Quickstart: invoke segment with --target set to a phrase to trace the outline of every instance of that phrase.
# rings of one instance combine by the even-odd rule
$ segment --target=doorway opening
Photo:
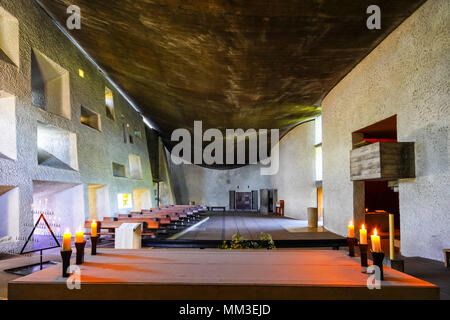
[[[323,191],[322,187],[318,187],[320,188],[317,188],[317,203],[318,215],[318,219],[319,221],[323,221]]]
[[[88,187],[89,211],[89,219],[91,220],[95,219],[96,220],[103,220],[103,217],[110,217],[110,206],[109,191],[107,185],[93,184],[89,184]]]
[[[151,208],[152,207],[151,198],[151,193],[150,189],[134,189],[133,191],[134,205],[133,211],[139,212],[143,210],[147,210]]]
[[[250,192],[236,192],[236,210],[243,210],[250,211],[252,208],[252,193]]]
[[[389,235],[389,214],[394,214],[395,236],[395,245],[399,250],[400,242],[400,225],[401,221],[400,216],[398,186],[398,180],[382,179],[369,179],[354,181],[354,192],[353,196],[354,208],[354,222],[358,229],[361,224],[365,224],[369,234],[373,234],[373,229],[376,228],[382,239],[382,248],[387,253],[389,249],[388,241]],[[361,129],[352,133],[353,150],[355,149],[376,143],[397,143],[397,116],[395,115]]]

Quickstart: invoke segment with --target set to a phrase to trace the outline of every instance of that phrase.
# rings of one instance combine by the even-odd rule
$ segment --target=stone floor
[[[239,232],[242,237],[247,240],[258,240],[263,232],[271,235],[274,240],[318,239],[335,239],[341,237],[324,229],[319,222],[319,228],[308,228],[307,221],[293,219],[285,217],[261,215],[256,213],[246,212],[215,212],[208,214],[209,219],[202,223],[186,230],[180,234],[176,235],[173,239],[192,240],[231,240],[233,234]]]
[[[408,274],[421,279],[439,286],[440,288],[440,296],[441,300],[450,300],[450,268],[446,268],[443,262],[436,261],[428,259],[416,257],[405,257],[404,271]]]

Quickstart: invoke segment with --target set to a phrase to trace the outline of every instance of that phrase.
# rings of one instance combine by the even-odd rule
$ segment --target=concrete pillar
[[[263,214],[268,215],[269,205],[269,190],[267,189],[261,189],[260,192],[260,213]]]
[[[318,210],[317,208],[309,207],[308,209],[307,207],[308,219],[308,227],[311,228],[317,228],[318,226]]]

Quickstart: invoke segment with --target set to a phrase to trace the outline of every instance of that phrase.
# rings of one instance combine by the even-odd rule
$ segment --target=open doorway
[[[323,189],[324,188],[321,187],[317,188],[317,202],[318,216],[318,220],[323,222]]]
[[[387,240],[389,236],[389,214],[394,214],[396,247],[399,247],[400,241],[400,222],[401,224],[399,205],[398,180],[391,178],[382,178],[359,178],[354,182],[354,193],[353,197],[354,205],[354,217],[355,225],[359,227],[363,223],[365,224],[369,234],[373,234],[373,229],[376,227],[381,236],[383,249],[386,253],[389,248],[387,244]],[[352,133],[353,149],[363,150],[369,146],[375,144],[386,144],[397,143],[397,116],[395,115],[361,129]],[[385,169],[377,158],[366,152],[367,153],[361,153],[359,165],[350,170],[358,170],[361,176],[370,176],[371,170],[377,170],[380,166]],[[365,160],[364,167],[360,164]],[[383,162],[384,165],[391,163]]]
[[[40,214],[44,214],[48,222],[52,227],[55,234],[61,236],[67,227],[74,233],[78,228],[83,227],[85,218],[84,213],[84,208],[83,185],[74,183],[51,181],[47,181],[33,180],[33,213],[34,223],[36,223]],[[47,229],[36,229],[34,234],[38,236],[42,230],[42,235],[47,235]]]
[[[110,206],[109,191],[107,185],[93,184],[89,184],[88,187],[89,211],[89,220],[103,220],[103,217],[110,217]]]
[[[134,189],[133,192],[134,204],[133,211],[137,211],[137,212],[150,209],[152,207],[151,198],[151,193],[150,189]]]

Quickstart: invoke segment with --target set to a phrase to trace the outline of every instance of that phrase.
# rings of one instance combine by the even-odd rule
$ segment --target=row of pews
[[[167,236],[177,232],[197,222],[201,217],[200,213],[208,211],[206,206],[192,205],[172,205],[161,207],[148,209],[137,212],[131,212],[127,214],[118,214],[117,217],[104,217],[102,221],[97,221],[97,231],[100,236],[113,236],[115,233],[115,229],[119,228],[124,223],[143,223],[143,236],[154,238],[158,236]],[[85,221],[85,228],[90,229],[92,221]]]

